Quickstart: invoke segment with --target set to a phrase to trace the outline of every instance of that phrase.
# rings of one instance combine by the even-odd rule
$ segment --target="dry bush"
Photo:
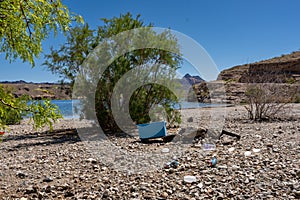
[[[258,74],[249,74],[248,84],[245,93],[247,106],[246,104],[245,109],[247,110],[249,119],[257,121],[267,120],[271,120],[277,118],[282,118],[281,114],[289,108],[289,103],[291,103],[297,93],[298,92],[294,91],[296,87],[294,87],[290,84],[282,83],[284,79],[284,74],[279,74],[270,72],[262,73]]]

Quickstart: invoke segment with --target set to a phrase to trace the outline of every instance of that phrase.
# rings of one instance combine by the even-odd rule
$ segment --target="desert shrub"
[[[266,73],[260,73],[255,76],[255,78],[251,77],[248,81],[245,93],[246,101],[245,109],[247,110],[249,119],[257,121],[265,120],[269,120],[282,117],[280,115],[284,111],[289,108],[289,103],[293,102],[296,93],[295,88],[290,85],[280,83],[282,75],[276,79],[277,75]]]

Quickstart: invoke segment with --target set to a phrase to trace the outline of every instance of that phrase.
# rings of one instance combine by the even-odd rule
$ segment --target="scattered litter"
[[[214,155],[210,162],[210,167],[215,167],[217,163],[217,159],[215,155]]]
[[[203,150],[215,150],[216,149],[216,145],[214,144],[205,143],[203,146]]]
[[[261,151],[262,150],[258,149],[254,148],[253,151],[255,153],[257,153]]]
[[[179,164],[180,163],[176,160],[172,160],[172,161],[165,164],[164,167],[166,169],[173,168],[177,168]]]
[[[1,129],[0,127],[0,141],[1,143],[2,139],[5,139],[3,138],[7,136],[7,135],[5,131],[5,129]]]
[[[233,152],[235,149],[236,148],[232,147],[228,149],[229,152]]]
[[[184,176],[184,182],[189,183],[197,182],[196,181],[196,177],[194,176]]]
[[[250,156],[251,155],[251,151],[247,151],[243,154],[246,156]]]
[[[168,153],[170,151],[169,148],[164,148],[160,151],[163,153]]]
[[[199,187],[201,189],[203,187],[203,183],[200,183],[196,186]]]

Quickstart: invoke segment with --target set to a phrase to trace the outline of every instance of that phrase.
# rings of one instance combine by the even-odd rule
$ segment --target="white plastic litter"
[[[212,151],[216,149],[216,145],[214,144],[207,143],[203,144],[203,150],[208,151]]]
[[[250,156],[251,155],[251,151],[247,151],[243,154],[246,156]]]
[[[258,149],[254,148],[253,151],[255,153],[257,153],[261,151],[262,150]]]
[[[196,182],[196,177],[194,176],[184,176],[184,181],[188,183]]]
[[[235,149],[236,148],[232,147],[228,149],[229,152],[233,152]]]
[[[164,148],[160,151],[163,153],[168,153],[170,151],[169,148]]]

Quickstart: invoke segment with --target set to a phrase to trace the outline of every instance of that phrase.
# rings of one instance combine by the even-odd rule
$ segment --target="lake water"
[[[79,117],[78,115],[74,115],[73,117],[72,104],[79,104],[79,100],[51,100],[52,103],[57,105],[61,112],[65,119],[66,118],[77,118]],[[220,106],[224,106],[224,104],[210,104],[206,103],[190,102],[181,102],[181,105],[182,109],[198,108],[203,107],[209,107],[214,106],[212,107]],[[179,109],[179,106],[178,107]]]

